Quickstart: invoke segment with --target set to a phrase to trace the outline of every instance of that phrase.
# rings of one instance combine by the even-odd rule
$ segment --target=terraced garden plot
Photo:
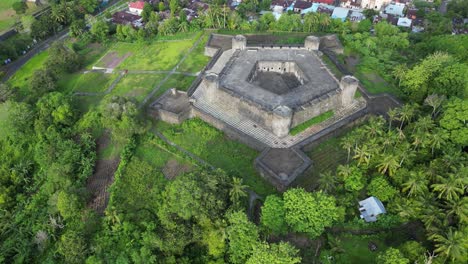
[[[315,147],[310,151],[306,153],[312,161],[312,165],[311,168],[293,182],[292,185],[293,186],[301,187],[309,191],[315,190],[318,186],[318,181],[321,173],[325,173],[327,171],[331,171],[333,174],[338,166],[338,165],[345,164],[347,160],[347,154],[346,150],[342,149],[339,142],[340,142],[341,137],[335,137],[323,142],[319,145]]]

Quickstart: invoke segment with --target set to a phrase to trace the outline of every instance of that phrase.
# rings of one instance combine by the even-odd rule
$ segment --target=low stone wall
[[[291,127],[292,128],[305,122],[312,118],[317,116],[330,110],[336,109],[336,107],[341,105],[341,93],[336,93],[331,95],[327,94],[324,98],[320,98],[311,102],[311,103],[302,106],[294,112]]]
[[[209,46],[205,46],[205,48],[204,55],[210,57],[214,57],[218,51],[220,49],[218,48],[217,48]]]
[[[173,124],[180,124],[184,121],[190,117],[190,111],[186,112],[182,112],[178,114],[168,111],[162,109],[158,109],[157,112],[157,118],[165,122]]]
[[[258,151],[264,150],[267,146],[261,142],[249,136],[227,124],[220,120],[213,117],[209,114],[192,106],[192,110],[191,115],[193,117],[198,117],[208,123],[212,125],[225,133],[225,135],[232,139],[236,140]]]
[[[300,148],[306,152],[311,150],[322,142],[330,138],[340,135],[345,131],[367,120],[369,112],[367,108],[365,108],[349,116],[326,128],[310,137],[299,143],[296,146]]]

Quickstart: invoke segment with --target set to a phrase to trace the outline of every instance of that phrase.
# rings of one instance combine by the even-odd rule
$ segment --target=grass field
[[[170,70],[176,65],[183,55],[193,44],[194,40],[179,40],[181,41],[159,42],[154,42],[150,44],[128,43],[119,42],[110,48],[108,52],[116,52],[120,57],[130,51],[131,55],[127,58],[117,67],[118,69],[139,70]]]
[[[90,73],[83,74],[81,73],[67,74],[61,77],[58,82],[58,85],[61,91],[66,93],[69,92],[93,92],[97,93],[106,91],[106,89],[110,86],[117,76],[117,74],[106,74],[98,72],[88,72]]]
[[[154,88],[156,84],[162,80],[166,76],[163,74],[128,74],[122,78],[111,93],[112,95],[116,95],[135,98],[140,103],[146,96]]]
[[[190,119],[179,125],[172,125],[162,122],[156,122],[156,129],[162,132],[168,138],[172,141],[195,154],[214,166],[222,169],[232,176],[243,178],[245,184],[251,187],[254,191],[263,196],[270,194],[275,193],[274,188],[262,178],[255,169],[253,164],[254,160],[259,154],[256,150],[252,149],[245,145],[229,139],[220,131],[199,119]]]
[[[206,32],[202,37],[202,38],[198,44],[187,57],[184,62],[180,65],[178,70],[184,72],[188,72],[195,73],[201,71],[208,63],[211,58],[207,56],[204,55],[205,46],[208,40],[210,35]]]
[[[152,165],[152,166],[160,168],[164,167],[169,160],[174,160],[178,163],[190,167],[193,165],[189,162],[188,162],[181,157],[175,155],[175,154],[167,152],[166,150],[161,149],[153,139],[148,137],[144,139],[138,146],[135,152],[136,156]]]
[[[333,117],[334,113],[333,110],[329,110],[329,111],[323,113],[306,121],[303,123],[298,125],[290,130],[290,134],[292,135],[296,135],[305,130],[311,126],[322,122],[332,117]]]
[[[374,72],[365,70],[363,70],[358,67],[358,69],[355,73],[355,75],[363,85],[369,93],[373,94],[388,93],[398,96],[399,92],[397,88],[387,82]]]
[[[386,234],[380,234],[378,235],[343,235],[337,237],[336,249],[340,248],[339,249],[343,252],[339,254],[334,254],[336,258],[334,263],[375,263],[377,257],[379,253],[384,252],[389,246],[385,242]],[[377,246],[377,250],[373,251],[369,250],[369,243],[372,243]],[[326,251],[321,254],[326,254],[329,252]]]
[[[43,51],[32,58],[17,71],[8,81],[13,87],[19,87],[20,96],[24,96],[27,95],[29,82],[31,78],[36,70],[42,69],[48,57],[48,51]]]

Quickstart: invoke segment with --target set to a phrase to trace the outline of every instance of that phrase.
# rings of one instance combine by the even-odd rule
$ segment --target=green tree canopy
[[[283,199],[275,195],[271,195],[266,198],[264,205],[262,206],[261,217],[261,221],[262,225],[268,229],[272,233],[281,235],[287,233],[287,225],[285,221],[285,212],[284,203]]]
[[[286,213],[286,221],[293,231],[307,233],[310,237],[314,238],[320,235],[326,227],[330,227],[333,223],[339,219],[339,210],[335,203],[335,198],[327,195],[321,192],[310,193],[305,191],[304,189],[290,189],[284,193],[284,205]]]
[[[252,256],[247,260],[246,264],[294,264],[301,263],[301,259],[298,255],[298,250],[289,244],[290,243],[281,242],[278,244],[274,244],[260,243],[254,248]]]

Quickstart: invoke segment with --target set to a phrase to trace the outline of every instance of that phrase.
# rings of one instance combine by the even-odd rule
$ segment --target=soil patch
[[[110,68],[115,68],[124,60],[132,55],[132,53],[130,52],[128,52],[122,56],[118,56],[120,55],[116,52],[108,52],[98,63],[99,67]]]
[[[187,172],[191,170],[191,166],[187,164],[183,164],[179,163],[176,159],[169,159],[162,170],[163,173],[166,178],[170,180],[174,179],[177,176],[183,173]]]
[[[91,198],[88,203],[88,207],[94,209],[97,213],[102,215],[107,206],[109,199],[110,194],[107,189],[110,187],[114,180],[114,174],[119,164],[120,159],[113,159],[111,160],[97,160],[94,173],[88,180],[87,185],[87,189],[91,194]]]
[[[97,213],[102,215],[107,206],[109,199],[109,194],[108,189],[114,181],[114,174],[119,164],[120,160],[119,158],[104,160],[106,159],[99,159],[96,161],[95,168],[93,175],[88,179],[87,184],[87,189],[91,195],[90,199],[87,206],[90,208],[94,209]],[[98,153],[104,150],[111,142],[110,138],[110,134],[107,130],[97,141],[97,149]]]

